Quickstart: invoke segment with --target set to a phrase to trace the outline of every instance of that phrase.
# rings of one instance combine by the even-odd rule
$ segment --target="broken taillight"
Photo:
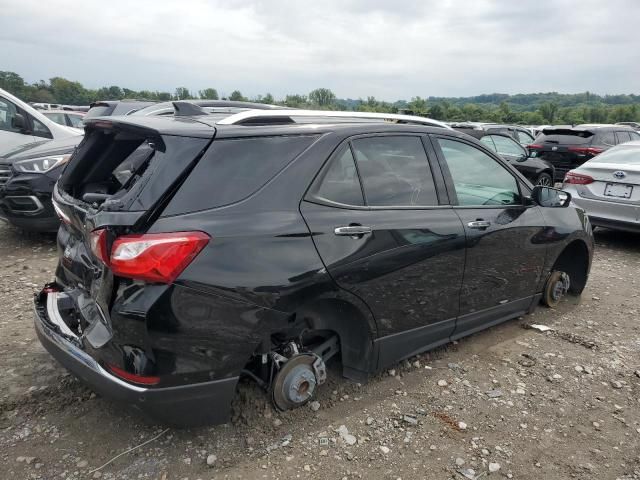
[[[118,276],[153,282],[166,283],[172,283],[207,244],[210,239],[209,235],[197,231],[195,232],[184,232],[158,233],[122,236],[115,240],[112,247],[108,265],[114,274]]]
[[[91,232],[89,237],[91,250],[98,259],[105,265],[109,265],[109,253],[107,247],[107,229],[99,229]]]

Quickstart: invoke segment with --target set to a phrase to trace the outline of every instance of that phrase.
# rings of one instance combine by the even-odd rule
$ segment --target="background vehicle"
[[[277,408],[284,410],[307,403],[326,376],[325,362],[339,354],[344,376],[360,381],[397,361],[532,310],[541,298],[552,304],[569,288],[578,295],[585,286],[589,272],[593,240],[582,210],[569,207],[569,194],[530,184],[513,168],[477,141],[445,127],[423,127],[424,119],[390,114],[353,116],[313,111],[250,110],[218,120],[214,114],[192,118],[129,116],[87,121],[86,135],[54,189],[53,202],[63,221],[58,233],[60,257],[55,283],[47,285],[36,300],[36,328],[43,345],[70,370],[105,395],[124,401],[166,422],[182,424],[225,421],[239,376],[248,373],[269,391]],[[326,114],[322,123],[303,123]]]
[[[82,135],[82,131],[78,129],[60,125],[46,117],[39,111],[4,90],[0,89],[0,156],[18,146],[29,143],[50,139],[62,139]]]
[[[455,130],[465,133],[477,139],[486,146],[499,155],[513,166],[535,185],[553,186],[554,170],[553,166],[549,162],[536,158],[531,158],[527,149],[517,142],[510,136],[504,133],[499,133],[490,131],[465,128],[455,128]]]
[[[562,181],[566,172],[578,167],[588,160],[618,144],[640,139],[640,135],[629,127],[612,125],[579,125],[571,128],[563,127],[555,127],[545,128],[541,134],[537,137],[535,143],[528,146],[531,156],[545,160],[552,164],[555,169],[555,181]]]
[[[635,141],[616,146],[589,160],[576,169],[569,171],[565,177],[563,189],[572,195],[574,203],[586,210],[592,225],[628,231],[640,232],[640,141]]]
[[[120,100],[98,101],[92,103],[85,117],[87,119],[102,116],[129,115],[136,111],[156,103],[151,101],[145,101],[126,99]]]
[[[50,110],[42,112],[44,116],[59,124],[81,129],[84,128],[83,119],[86,113],[82,112],[79,112],[63,110]]]
[[[82,141],[83,135],[76,135],[65,139],[36,142],[24,145],[0,157],[0,217],[18,227],[28,231],[55,232],[59,225],[59,219],[54,210],[51,201],[51,195],[53,187],[74,149]]]
[[[525,146],[530,144],[534,141],[534,137],[528,128],[524,126],[496,124],[492,123],[474,122],[455,122],[450,125],[454,128],[472,129],[496,133],[502,133],[511,137],[520,144]]]

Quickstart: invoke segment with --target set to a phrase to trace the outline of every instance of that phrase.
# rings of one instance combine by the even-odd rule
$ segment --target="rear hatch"
[[[536,138],[535,143],[528,146],[530,152],[532,157],[537,157],[547,161],[555,167],[555,172],[556,178],[561,180],[564,176],[566,172],[579,166],[603,150],[592,146],[595,135],[593,131],[584,129],[558,128],[545,128],[541,134]]]
[[[58,233],[58,245],[60,260],[56,274],[56,283],[61,291],[58,295],[58,306],[67,325],[77,334],[99,332],[88,338],[94,349],[109,341],[110,320],[109,314],[113,293],[118,289],[118,280],[106,265],[104,253],[118,236],[143,234],[159,214],[203,154],[215,135],[215,128],[196,121],[139,117],[132,120],[128,117],[113,117],[108,120],[98,119],[89,121],[84,139],[72,157],[54,189],[53,199],[54,207],[63,221]]]

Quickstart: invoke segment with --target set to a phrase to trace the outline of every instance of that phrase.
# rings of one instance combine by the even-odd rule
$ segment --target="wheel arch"
[[[570,281],[570,285],[569,292],[576,295],[581,294],[585,287],[588,279],[591,259],[589,249],[585,241],[579,239],[575,239],[566,245],[556,258],[551,268],[549,273],[557,270],[565,272],[569,275]]]
[[[376,333],[375,325],[371,314],[366,308],[345,298],[338,297],[318,299],[299,308],[296,312],[296,321],[304,324],[314,330],[328,330],[333,332],[338,336],[340,344],[340,356],[342,361],[343,375],[347,378],[359,381],[366,379],[370,373],[374,371],[377,361],[377,351],[374,347],[374,340]]]

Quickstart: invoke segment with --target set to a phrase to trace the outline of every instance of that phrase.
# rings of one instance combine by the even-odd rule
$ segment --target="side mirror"
[[[526,153],[522,153],[517,159],[518,162],[523,162],[527,160],[528,158],[528,154]]]
[[[26,133],[27,127],[26,121],[23,115],[19,113],[15,113],[12,119],[12,128],[20,130],[21,132]]]
[[[569,206],[571,202],[571,195],[564,191],[550,187],[537,185],[532,189],[531,199],[537,204],[542,207],[553,208],[565,208]]]

